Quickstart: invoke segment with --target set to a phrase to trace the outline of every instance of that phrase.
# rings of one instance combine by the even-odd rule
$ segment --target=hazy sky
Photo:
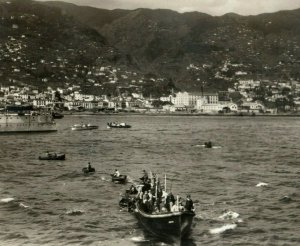
[[[262,13],[275,12],[281,10],[288,10],[293,9],[300,8],[300,0],[64,0],[64,2],[68,2],[73,3],[77,5],[83,5],[97,7],[97,8],[114,9],[119,8],[124,9],[147,8],[162,8],[175,10],[179,12],[184,12],[197,11],[214,15],[222,15],[226,13],[232,12],[237,13],[243,15],[254,15]],[[38,0],[41,1],[50,1],[48,0]]]

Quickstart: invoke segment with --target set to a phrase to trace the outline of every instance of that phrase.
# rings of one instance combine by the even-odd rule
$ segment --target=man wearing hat
[[[190,195],[187,195],[185,206],[185,210],[188,211],[194,211],[194,207],[193,202]]]

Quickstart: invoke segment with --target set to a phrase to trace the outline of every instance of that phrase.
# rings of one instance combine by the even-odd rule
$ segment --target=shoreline
[[[134,112],[136,113],[124,112],[113,113],[93,112],[86,111],[82,112],[69,112],[65,111],[61,113],[64,115],[77,116],[93,116],[91,115],[98,116],[133,116],[137,115],[146,116],[183,116],[192,117],[196,116],[211,117],[252,117],[250,118],[259,117],[300,117],[300,113],[298,114],[257,114],[253,115],[249,114],[211,114],[191,113],[140,113]]]

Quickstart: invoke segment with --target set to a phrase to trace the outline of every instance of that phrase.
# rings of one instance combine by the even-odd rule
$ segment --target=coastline
[[[252,115],[251,113],[235,114],[219,114],[189,113],[183,112],[185,113],[168,113],[170,112],[164,113],[153,113],[149,112],[145,113],[133,112],[119,112],[115,113],[93,112],[89,111],[75,112],[65,111],[64,110],[63,115],[78,116],[90,115],[101,116],[117,116],[115,117],[122,116],[140,115],[143,116],[181,116],[192,117],[196,116],[211,117],[252,117],[250,118],[257,117],[300,117],[300,112],[296,114],[290,114],[292,113],[286,114],[258,114]]]

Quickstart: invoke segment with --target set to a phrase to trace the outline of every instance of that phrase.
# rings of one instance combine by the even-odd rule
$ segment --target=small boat
[[[39,156],[39,160],[65,160],[65,154],[62,153],[48,152],[46,153],[45,153]]]
[[[205,149],[206,148],[212,148],[212,142],[210,141],[206,142],[204,144]]]
[[[92,168],[85,167],[83,169],[82,167],[82,172],[85,174],[94,173],[95,172],[95,168],[91,167]]]
[[[131,128],[131,125],[129,125],[125,123],[109,122],[111,123],[107,123],[107,128]]]
[[[65,116],[64,115],[58,112],[52,112],[52,115],[54,119],[61,119]]]
[[[71,129],[77,131],[85,130],[89,130],[98,129],[98,126],[89,124],[76,124],[72,126]]]
[[[116,176],[112,174],[111,173],[112,181],[112,182],[122,184],[126,183],[127,179],[127,176],[126,175],[122,175]]]

